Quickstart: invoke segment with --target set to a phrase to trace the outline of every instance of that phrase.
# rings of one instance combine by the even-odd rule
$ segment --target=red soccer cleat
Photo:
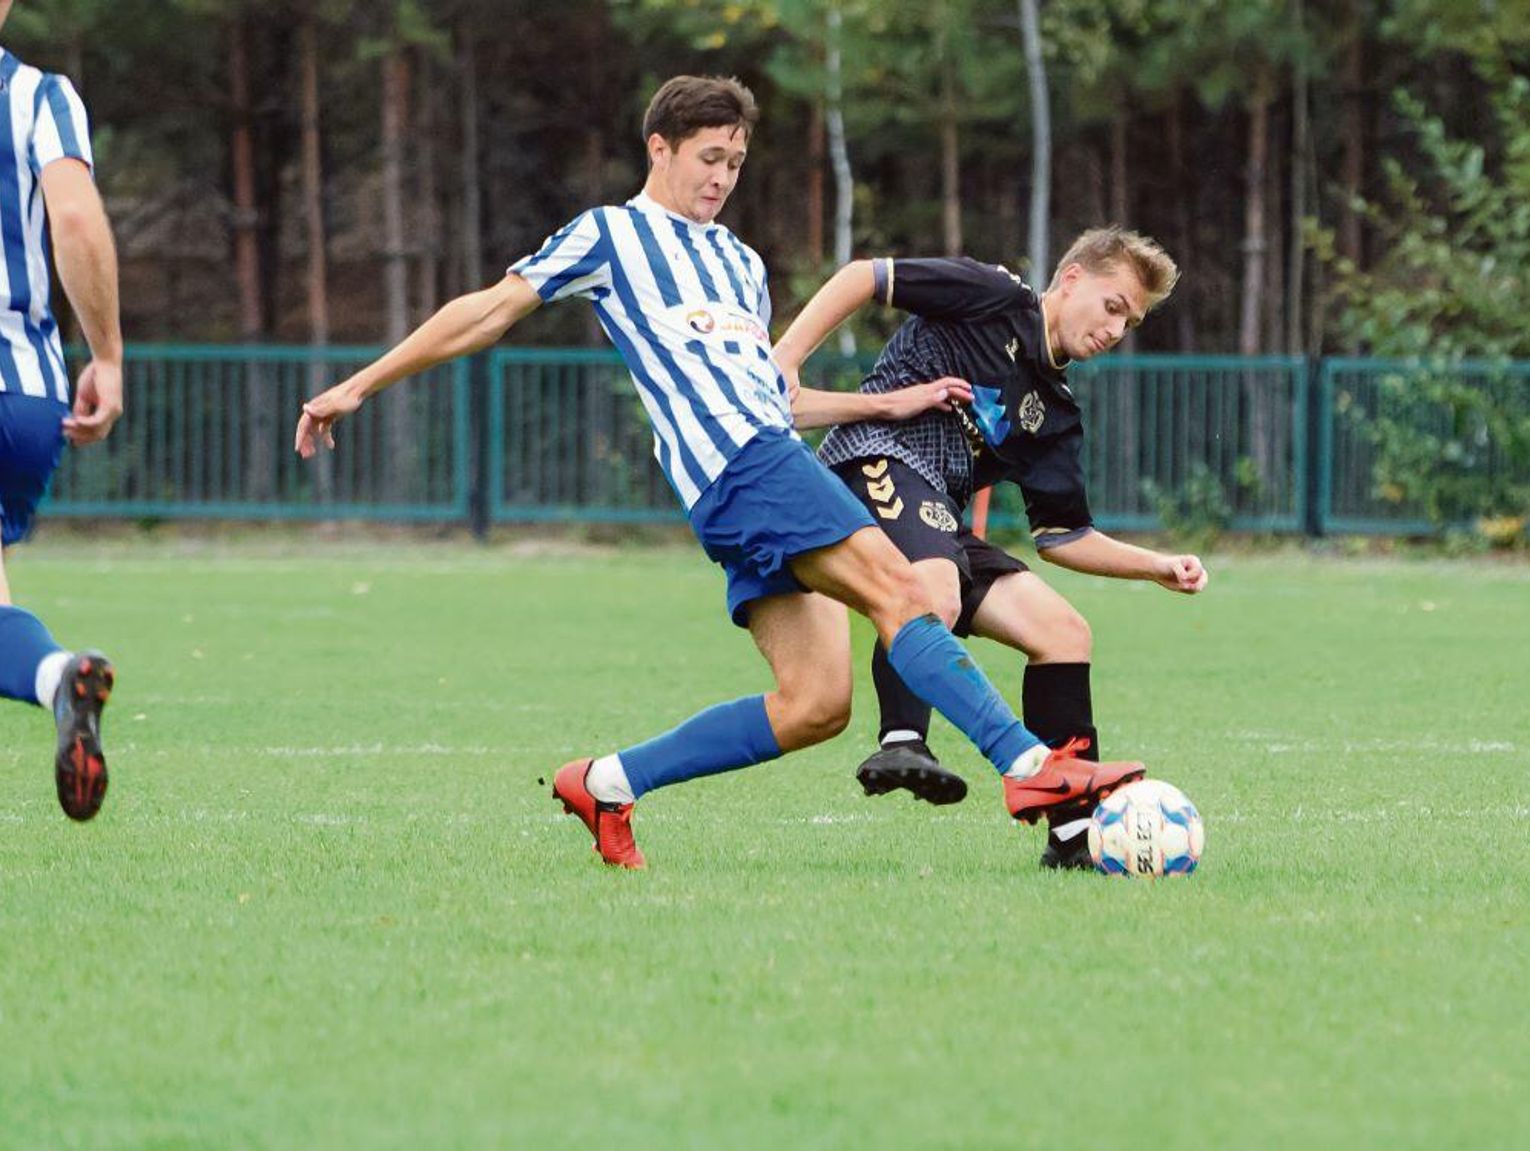
[[[100,716],[114,686],[115,672],[111,663],[101,652],[92,650],[74,654],[66,664],[56,691],[53,707],[57,730],[55,775],[58,798],[65,813],[76,821],[88,821],[96,815],[107,791],[108,779],[105,755],[101,745]]]
[[[631,817],[634,804],[615,804],[598,801],[587,789],[584,780],[593,760],[584,759],[568,762],[555,774],[552,795],[562,803],[566,813],[577,815],[595,838],[594,849],[606,864],[640,870],[646,866],[645,859],[635,843],[631,828]]]
[[[1089,809],[1124,784],[1145,776],[1145,766],[1138,762],[1099,763],[1074,758],[1074,752],[1088,749],[1089,741],[1083,737],[1069,741],[1049,754],[1040,770],[1032,776],[1021,779],[1005,776],[1003,780],[1006,806],[1015,819],[1031,824],[1051,809],[1085,800]]]

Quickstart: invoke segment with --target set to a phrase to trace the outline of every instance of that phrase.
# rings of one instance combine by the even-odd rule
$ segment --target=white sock
[[[630,782],[621,763],[619,755],[612,754],[595,759],[587,773],[585,783],[587,788],[598,802],[625,804],[636,802]]]
[[[1039,743],[1030,749],[1018,756],[1004,775],[1008,777],[1019,779],[1029,778],[1039,772],[1051,750],[1045,743]]]
[[[888,732],[881,740],[881,745],[885,747],[896,743],[918,741],[924,738],[919,732],[906,729],[897,729]]]
[[[51,711],[64,668],[72,657],[72,653],[65,651],[57,651],[43,658],[36,671],[34,685],[34,693],[41,706]]]
[[[1090,818],[1081,818],[1070,822],[1051,827],[1050,832],[1060,841],[1068,841],[1085,832],[1090,824]]]

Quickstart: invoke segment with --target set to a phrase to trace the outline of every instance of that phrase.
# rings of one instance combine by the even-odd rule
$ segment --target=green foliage
[[[1336,396],[1338,415],[1356,424],[1374,448],[1373,494],[1382,501],[1421,512],[1438,525],[1462,524],[1488,517],[1517,517],[1530,512],[1530,376],[1465,374],[1444,368],[1392,373],[1382,378],[1373,407],[1353,406],[1347,393]]]
[[[1342,260],[1335,261],[1337,297],[1343,305],[1335,323],[1343,341],[1377,355],[1437,358],[1530,356],[1530,218],[1530,80],[1518,75],[1505,80],[1490,94],[1499,139],[1454,140],[1420,100],[1406,92],[1397,93],[1395,106],[1417,141],[1422,163],[1408,166],[1394,156],[1384,160],[1388,194],[1382,202],[1361,204],[1376,232],[1380,254],[1373,267],[1363,271]]]
[[[1231,525],[1235,512],[1234,506],[1220,477],[1203,463],[1197,462],[1191,466],[1188,476],[1177,488],[1170,490],[1150,479],[1142,481],[1142,491],[1155,510],[1165,528],[1177,539],[1183,540],[1195,550],[1208,550]]]
[[[1530,381],[1518,375],[1455,371],[1449,366],[1471,357],[1502,362],[1530,352],[1530,140],[1530,79],[1501,73],[1492,59],[1484,64],[1494,118],[1478,140],[1456,139],[1412,93],[1397,92],[1394,105],[1416,141],[1420,162],[1408,166],[1394,156],[1384,160],[1387,194],[1383,201],[1360,204],[1377,235],[1379,257],[1364,271],[1341,259],[1332,259],[1339,303],[1334,325],[1344,344],[1379,356],[1415,359],[1426,367],[1386,378],[1374,410],[1355,407],[1345,417],[1361,424],[1375,448],[1374,489],[1382,499],[1419,509],[1437,523],[1455,523],[1492,515],[1521,515],[1530,509]]]

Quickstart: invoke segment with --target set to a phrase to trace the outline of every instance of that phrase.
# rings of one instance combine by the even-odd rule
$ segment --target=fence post
[[[484,350],[469,356],[470,434],[471,470],[469,505],[469,527],[474,538],[480,542],[486,541],[490,523],[490,438],[489,369],[490,351]]]
[[[1307,474],[1302,479],[1306,496],[1306,512],[1303,530],[1309,537],[1320,538],[1326,535],[1332,466],[1331,412],[1332,402],[1328,360],[1322,357],[1310,357],[1306,385],[1308,397],[1307,430],[1309,448]]]

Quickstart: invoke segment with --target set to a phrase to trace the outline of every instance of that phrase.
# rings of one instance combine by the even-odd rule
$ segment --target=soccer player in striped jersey
[[[87,821],[99,810],[108,782],[100,735],[100,715],[113,683],[114,669],[101,653],[64,651],[36,615],[12,604],[4,567],[8,550],[25,536],[66,442],[85,445],[104,439],[122,410],[122,343],[119,323],[116,257],[108,221],[92,179],[92,157],[84,107],[67,79],[28,66],[0,47],[0,294],[0,696],[52,709],[56,725],[55,777],[59,801],[70,818]],[[50,310],[49,246],[45,225],[50,229],[59,274],[93,356],[77,382],[73,406],[56,322]],[[9,15],[12,0],[0,0],[0,27]]]
[[[1023,494],[1039,556],[1060,566],[1097,575],[1153,581],[1172,591],[1193,595],[1205,588],[1208,575],[1197,556],[1162,553],[1115,540],[1093,528],[1084,483],[1082,413],[1065,376],[1067,365],[1106,352],[1172,291],[1179,270],[1160,246],[1148,238],[1115,227],[1085,231],[1064,254],[1047,289],[1039,294],[1008,270],[963,258],[855,261],[835,275],[806,306],[776,346],[777,362],[791,381],[811,350],[853,311],[873,300],[909,313],[862,384],[860,399],[894,396],[931,378],[958,377],[971,384],[970,404],[903,422],[856,419],[857,398],[799,387],[794,405],[799,426],[837,425],[821,446],[820,457],[855,492],[924,580],[942,618],[960,636],[979,634],[1027,655],[1021,700],[1025,724],[1054,747],[1077,741],[1081,758],[1099,755],[1090,684],[1091,632],[1082,616],[1023,562],[961,526],[963,511],[975,492],[1000,481],[1015,482]],[[965,782],[941,768],[926,744],[931,710],[898,679],[879,644],[871,664],[881,710],[881,746],[856,772],[868,795],[904,787],[930,802],[952,802],[965,795]],[[1088,867],[1086,804],[1051,808],[1043,867]]]
[[[603,860],[624,867],[644,866],[631,830],[633,803],[654,788],[762,762],[833,737],[848,723],[852,679],[847,604],[871,618],[901,678],[973,740],[1002,776],[1010,812],[1031,822],[1054,804],[1098,795],[1142,773],[1141,764],[1093,765],[1053,753],[1021,724],[938,617],[918,575],[861,505],[796,436],[787,385],[771,354],[766,270],[759,256],[715,220],[740,176],[757,113],[751,93],[734,79],[678,76],[663,85],[650,103],[642,128],[650,169],[642,192],[625,204],[587,210],[510,269],[499,284],[451,302],[381,359],[303,405],[295,445],[304,457],[333,444],[333,424],[389,384],[451,357],[487,347],[541,304],[577,296],[592,300],[604,330],[621,353],[653,425],[656,453],[706,553],[726,571],[728,608],[735,623],[748,628],[775,675],[775,690],[713,706],[649,741],[566,764],[555,774],[554,797],[585,823]],[[952,389],[937,382],[915,393],[904,414],[949,402]]]

